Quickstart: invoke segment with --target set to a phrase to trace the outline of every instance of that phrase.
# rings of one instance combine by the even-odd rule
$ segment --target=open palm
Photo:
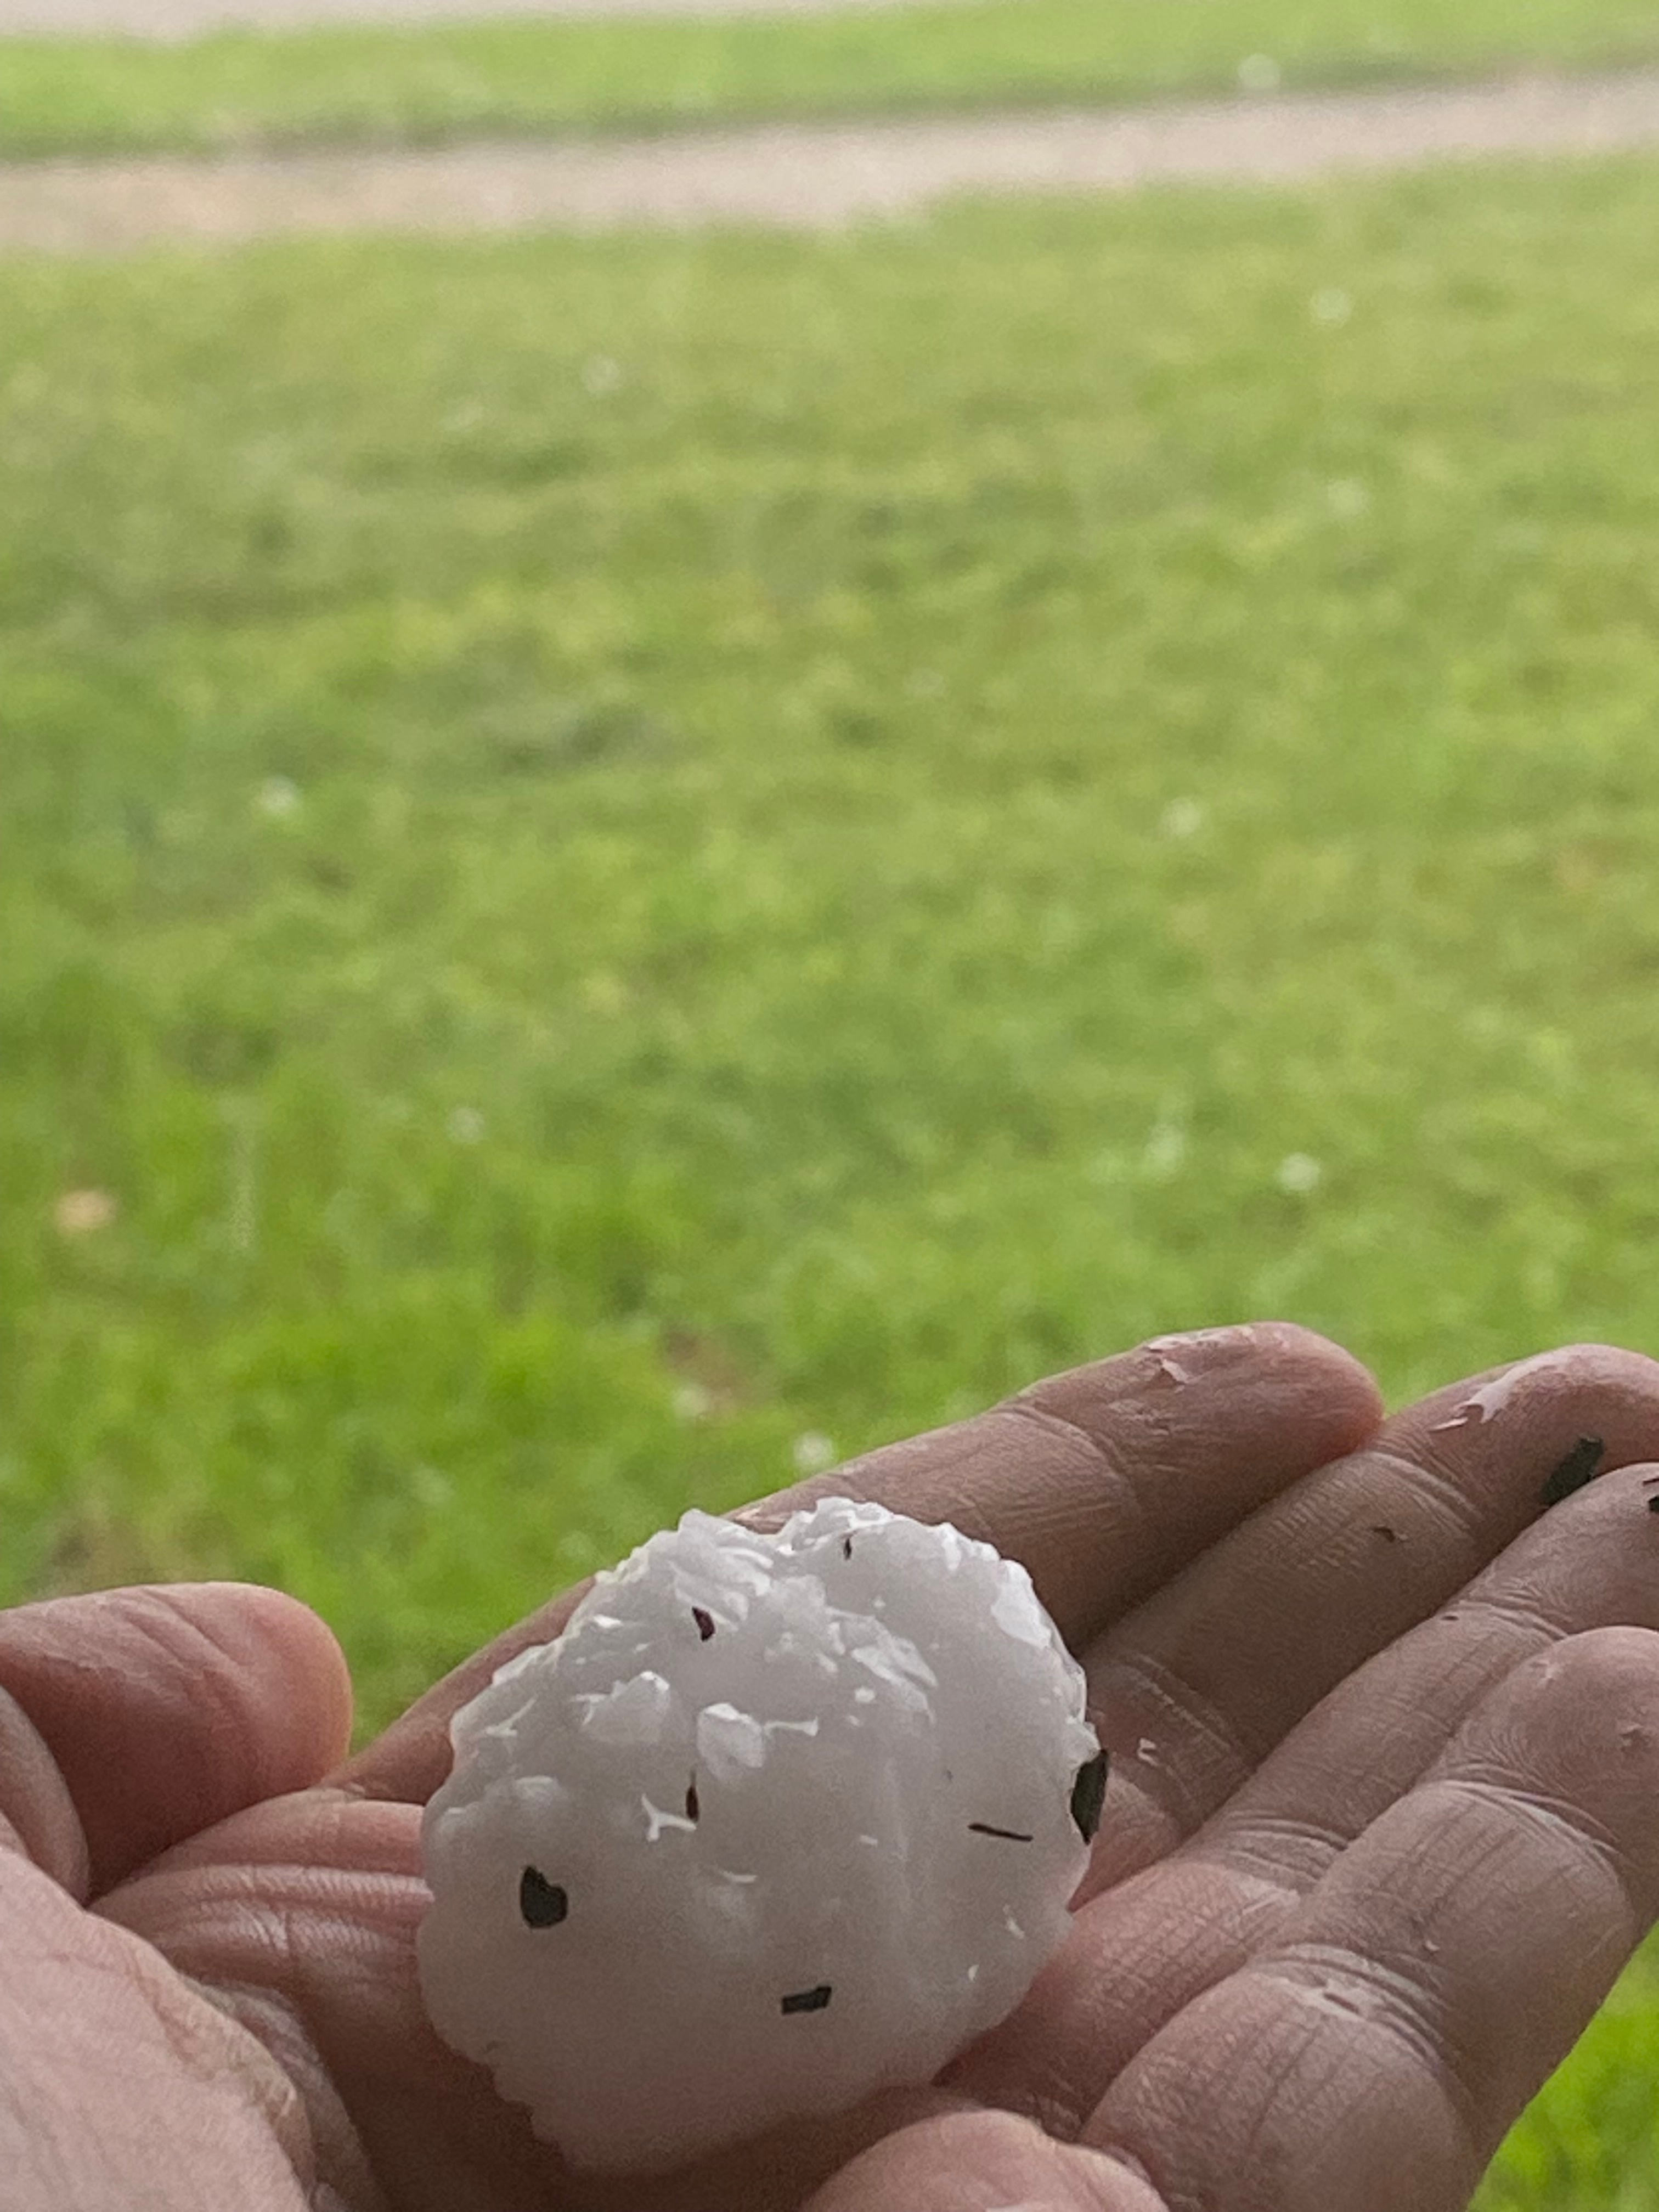
[[[1376,2212],[1462,2207],[1504,2130],[1582,2028],[1659,1907],[1659,1519],[1646,1510],[1659,1447],[1659,1365],[1632,1354],[1580,1346],[1443,1391],[1383,1424],[1370,1378],[1336,1347],[1292,1328],[1267,1325],[1170,1339],[1046,1382],[973,1421],[876,1454],[743,1515],[769,1527],[811,1496],[842,1492],[961,1528],[1023,1560],[1090,1677],[1091,1716],[1114,1757],[1105,1816],[1068,1941],[1015,2014],[933,2085],[656,2180],[598,2185],[571,2175],[425,2023],[415,1978],[419,1808],[447,1770],[447,1717],[514,1650],[556,1633],[580,1591],[520,1625],[343,1765],[349,1691],[328,1632],[293,1601],[230,1584],[106,1593],[0,1615],[0,2171],[22,2177],[25,2212]],[[1608,1475],[1549,1507],[1594,1462]]]

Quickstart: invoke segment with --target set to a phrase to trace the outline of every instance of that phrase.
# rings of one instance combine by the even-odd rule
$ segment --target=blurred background
[[[343,234],[107,251],[151,161],[210,205],[222,155],[283,167],[325,149],[436,159],[449,143],[656,143],[691,125],[1024,115],[1205,95],[1222,103],[1549,70],[1573,88],[1659,64],[1651,0],[999,0],[687,18],[373,0],[0,0],[0,200],[97,164],[48,252],[16,236],[0,263],[0,1601],[120,1581],[227,1575],[277,1583],[318,1606],[343,1638],[372,1729],[483,1638],[695,1504],[719,1510],[1158,1331],[1275,1314],[1332,1334],[1374,1366],[1394,1402],[1495,1361],[1583,1337],[1659,1346],[1658,441],[1659,153],[1417,162],[1370,176],[1026,198],[969,193],[866,223],[536,228],[434,238],[343,204]],[[1649,1954],[1504,2149],[1484,2212],[1650,2212],[1659,2204],[1659,1966]]]

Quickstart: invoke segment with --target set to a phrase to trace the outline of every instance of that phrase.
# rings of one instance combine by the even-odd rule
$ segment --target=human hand
[[[415,1979],[419,1807],[447,1769],[447,1719],[514,1650],[556,1633],[580,1591],[519,1625],[343,1766],[344,1675],[322,1624],[276,1595],[219,1584],[64,1600],[0,1616],[0,1805],[15,1848],[0,1851],[0,2171],[27,2176],[26,2212],[221,2210],[659,2212],[981,2212],[1018,2205],[1052,2212],[1299,2212],[1462,2207],[1506,2125],[1585,2023],[1658,1906],[1659,1534],[1636,1467],[1659,1457],[1659,1366],[1634,1355],[1579,1347],[1440,1393],[1377,1430],[1373,1386],[1346,1354],[1299,1330],[1265,1327],[1171,1340],[1052,1381],[973,1422],[877,1453],[743,1516],[769,1526],[808,1497],[840,1491],[959,1526],[1023,1560],[1090,1675],[1091,1710],[1115,1759],[1105,1816],[1071,1937],[1015,2014],[925,2089],[647,2183],[592,2184],[572,2176],[426,2024]],[[1540,1518],[1549,1474],[1589,1434],[1614,1474]]]

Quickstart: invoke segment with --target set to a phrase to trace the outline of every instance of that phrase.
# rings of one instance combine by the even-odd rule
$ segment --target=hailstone
[[[769,1534],[694,1510],[598,1579],[556,1642],[522,1651],[452,1722],[454,1767],[423,1816],[423,1858],[433,1900],[416,1939],[422,1996],[440,2035],[481,2064],[573,2166],[659,2171],[791,2118],[845,2110],[881,2087],[926,2083],[968,2042],[1008,2015],[1061,1938],[1100,1813],[1107,1760],[1085,1717],[1085,1680],[1021,1566],[949,1526],[926,1526],[872,1504],[827,1498]]]

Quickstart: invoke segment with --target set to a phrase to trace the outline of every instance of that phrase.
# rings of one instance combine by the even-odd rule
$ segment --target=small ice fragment
[[[1558,1368],[1563,1363],[1559,1353],[1547,1352],[1525,1359],[1479,1389],[1457,1405],[1448,1419],[1434,1424],[1432,1432],[1439,1433],[1498,1419],[1517,1389],[1534,1375]]]
[[[1159,826],[1163,835],[1173,840],[1186,841],[1196,836],[1204,824],[1204,809],[1200,802],[1189,797],[1175,799],[1166,806],[1160,818]]]
[[[483,1736],[496,1738],[510,1742],[515,1738],[520,1726],[534,1709],[535,1701],[532,1698],[508,1714],[478,1732]],[[597,1696],[591,1701],[595,1704],[605,1702],[605,1698]]]
[[[476,1107],[463,1105],[455,1108],[448,1116],[447,1126],[452,1141],[465,1146],[473,1146],[482,1141],[486,1133],[485,1117]]]
[[[424,1463],[417,1463],[410,1471],[409,1480],[410,1493],[420,1504],[433,1510],[453,1504],[456,1489],[452,1478],[441,1469]]]
[[[1351,318],[1353,311],[1352,296],[1344,289],[1331,287],[1317,291],[1310,301],[1310,311],[1315,321],[1328,327],[1346,324]]]
[[[837,1456],[836,1443],[828,1436],[817,1431],[807,1431],[797,1437],[792,1448],[792,1461],[797,1473],[803,1477],[809,1477],[825,1471],[835,1465]]]
[[[742,1712],[726,1702],[705,1707],[696,1723],[696,1740],[698,1759],[719,1779],[730,1782],[757,1770],[766,1762],[767,1743],[765,1731],[755,1716]]]
[[[257,801],[259,811],[272,819],[289,819],[298,811],[301,803],[301,793],[298,786],[293,780],[284,775],[274,775],[265,779],[258,788]]]
[[[672,1693],[665,1679],[658,1673],[646,1671],[624,1682],[586,1711],[583,1724],[586,1735],[606,1744],[645,1746],[661,1742],[672,1716]]]
[[[851,1652],[850,1658],[888,1686],[904,1692],[914,1683],[927,1687],[937,1686],[937,1677],[913,1647],[890,1637],[884,1644],[866,1644]]]
[[[1188,1148],[1187,1133],[1179,1123],[1160,1120],[1149,1133],[1143,1152],[1144,1164],[1148,1174],[1159,1180],[1168,1180],[1178,1172],[1184,1162]]]
[[[1253,1340],[1253,1329],[1248,1324],[1204,1328],[1163,1335],[1148,1340],[1146,1348],[1157,1354],[1176,1354],[1228,1345],[1247,1345]]]
[[[647,1797],[642,1796],[640,1801],[648,1822],[647,1843],[655,1844],[665,1829],[689,1832],[694,1832],[698,1822],[684,1815],[659,1808]]]
[[[499,1668],[493,1679],[492,1686],[496,1688],[526,1673],[538,1668],[544,1663],[547,1649],[546,1645],[532,1644],[520,1651]]]
[[[1317,1188],[1322,1178],[1322,1167],[1316,1158],[1304,1152],[1291,1152],[1282,1159],[1277,1170],[1276,1179],[1279,1188],[1289,1194],[1307,1195]]]
[[[94,1233],[111,1225],[118,1217],[118,1206],[112,1194],[95,1188],[80,1188],[63,1192],[53,1208],[54,1224],[61,1236],[76,1237]]]
[[[1039,1605],[1028,1577],[1022,1581],[1011,1577],[1002,1583],[992,1607],[992,1618],[998,1626],[1018,1642],[1039,1647],[1048,1643],[1052,1632],[1048,1618]]]

